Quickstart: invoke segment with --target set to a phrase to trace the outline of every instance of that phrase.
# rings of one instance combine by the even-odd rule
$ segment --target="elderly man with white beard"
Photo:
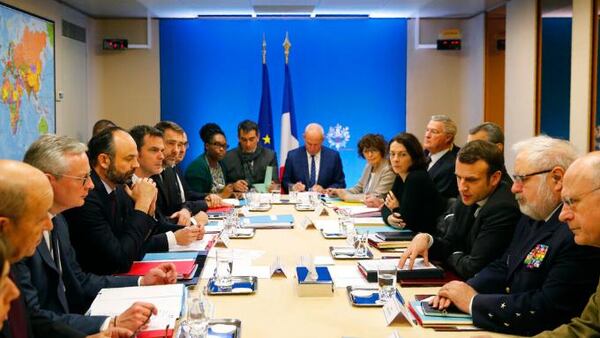
[[[561,325],[580,313],[595,288],[600,272],[600,249],[576,245],[573,235],[566,224],[558,220],[562,208],[561,193],[565,171],[578,155],[571,143],[545,136],[539,136],[525,140],[514,145],[516,153],[512,190],[524,215],[517,225],[511,244],[501,258],[493,262],[465,283],[456,281],[445,284],[432,301],[434,307],[444,309],[453,304],[461,310],[471,314],[475,325],[488,330],[521,335],[532,335]]]

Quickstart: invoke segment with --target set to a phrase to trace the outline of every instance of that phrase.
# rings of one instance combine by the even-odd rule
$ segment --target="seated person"
[[[207,123],[199,130],[200,137],[204,143],[205,152],[192,161],[187,167],[185,177],[192,190],[202,193],[210,193],[217,194],[223,198],[228,198],[234,196],[233,184],[227,184],[226,171],[223,161],[228,147],[224,132],[219,126],[213,123]]]
[[[588,246],[577,246],[568,225],[558,220],[562,208],[568,208],[561,205],[561,192],[565,171],[578,155],[575,148],[566,141],[554,139],[546,136],[539,136],[517,143],[514,147],[517,152],[514,168],[514,183],[512,189],[515,193],[523,216],[518,223],[511,243],[505,253],[465,283],[457,281],[449,283],[442,287],[437,298],[432,301],[434,307],[444,308],[453,303],[461,310],[472,314],[475,325],[487,330],[529,336],[565,323],[581,312],[597,284],[600,273],[600,249]]]
[[[358,182],[354,187],[346,189],[333,188],[327,189],[327,193],[332,196],[337,196],[346,201],[361,201],[370,207],[381,207],[383,204],[383,199],[392,186],[395,176],[386,157],[386,144],[382,135],[378,134],[366,134],[358,141],[358,155],[368,161]]]
[[[425,169],[426,165],[423,150],[418,140],[412,133],[400,133],[389,142],[389,151],[390,161],[393,171],[396,175],[393,185],[386,198],[382,211],[382,216],[385,223],[396,228],[406,228],[416,232],[434,233],[436,219],[444,211],[446,203],[439,193]]]
[[[442,261],[444,266],[452,270],[460,277],[464,279],[470,278],[491,262],[500,257],[510,242],[520,214],[517,203],[508,185],[501,181],[501,170],[504,164],[503,157],[498,148],[489,142],[477,140],[468,143],[459,151],[456,162],[456,178],[459,186],[460,198],[456,203],[454,217],[445,235],[436,237],[423,233],[414,237],[411,243],[400,259],[399,266],[404,267],[407,260],[411,269],[417,256],[423,256],[426,263],[430,259]]]
[[[83,270],[103,275],[127,272],[134,261],[141,259],[146,252],[158,252],[167,251],[170,245],[175,244],[175,236],[166,232],[179,230],[179,226],[163,224],[155,220],[155,202],[157,190],[151,178],[141,178],[130,187],[125,183],[130,182],[138,165],[138,152],[135,142],[128,132],[118,127],[107,129],[92,137],[88,144],[89,158],[92,169],[90,175],[94,188],[90,190],[83,205],[62,212],[69,226],[69,233],[79,262]]]
[[[285,189],[290,190],[290,185],[294,191],[306,191],[310,190],[324,193],[326,188],[345,188],[346,186],[342,163],[339,153],[332,149],[322,146],[324,139],[324,130],[319,124],[311,123],[305,128],[304,137],[305,145],[289,152],[287,155],[282,183]]]
[[[101,276],[82,271],[75,258],[75,254],[70,242],[68,227],[61,212],[84,204],[84,197],[94,185],[89,177],[90,168],[85,145],[70,137],[45,134],[33,143],[26,153],[23,161],[43,171],[50,182],[54,193],[53,204],[50,209],[52,216],[53,230],[43,232],[43,240],[38,245],[33,255],[18,262],[14,267],[29,313],[55,321],[59,321],[87,334],[93,334],[114,325],[114,318],[103,316],[84,316],[85,312],[90,306],[94,298],[102,288],[113,288],[117,287],[174,283],[177,277],[174,265],[166,262],[142,277],[120,276]],[[133,306],[115,318],[117,325],[135,331],[143,322],[136,326],[134,318],[148,311],[143,307]]]
[[[454,144],[454,140],[457,130],[455,122],[445,115],[434,115],[429,122],[426,129],[423,146],[427,160],[427,170],[438,190],[444,198],[452,198],[457,197],[458,193],[455,172],[455,161],[459,148]]]
[[[227,171],[225,175],[229,182],[233,183],[233,187],[236,192],[246,192],[256,183],[264,183],[266,169],[267,165],[272,167],[272,183],[278,182],[278,167],[276,155],[274,151],[268,148],[263,147],[260,143],[260,136],[258,126],[255,122],[248,120],[244,120],[237,127],[239,146],[227,152],[223,161]],[[273,184],[266,187],[269,191]]]

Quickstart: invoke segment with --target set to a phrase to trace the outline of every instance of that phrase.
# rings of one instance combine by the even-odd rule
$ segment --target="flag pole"
[[[283,44],[285,59],[285,64],[288,64],[290,51],[292,45],[291,44],[288,37],[288,32],[286,32],[285,40],[284,40]]]

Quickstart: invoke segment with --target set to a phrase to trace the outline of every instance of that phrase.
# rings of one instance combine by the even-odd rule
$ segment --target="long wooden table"
[[[278,255],[291,276],[266,279],[259,279],[257,293],[252,295],[208,296],[210,301],[215,305],[215,318],[234,318],[242,320],[242,336],[246,338],[289,337],[390,337],[395,330],[402,338],[417,337],[510,337],[506,335],[486,332],[439,332],[419,327],[412,327],[407,323],[386,326],[382,308],[362,308],[354,307],[349,303],[346,288],[335,288],[333,297],[297,297],[295,269],[302,255],[323,256],[329,255],[329,246],[345,246],[345,240],[325,240],[317,229],[302,229],[298,224],[308,213],[296,212],[292,205],[275,205],[267,214],[293,214],[296,222],[294,229],[271,229],[257,230],[255,237],[251,239],[233,239],[229,244],[231,248],[253,249],[267,251],[263,256],[253,261],[253,265],[270,265]],[[401,293],[406,300],[413,299],[414,294],[422,294],[435,293],[438,288],[424,287],[426,288],[400,288]],[[345,261],[337,260],[336,264],[350,264],[355,265],[357,261]],[[197,291],[206,286],[206,280],[201,280]],[[370,248],[377,258],[382,255],[376,249]],[[330,211],[330,216],[321,216],[321,218],[335,218],[334,213]]]

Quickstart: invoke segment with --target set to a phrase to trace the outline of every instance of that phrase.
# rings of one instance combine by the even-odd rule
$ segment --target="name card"
[[[300,227],[305,230],[309,229],[310,228],[315,228],[315,227],[314,223],[310,217],[306,216],[304,216],[302,220],[300,222]]]
[[[271,277],[276,276],[281,276],[287,278],[287,275],[283,265],[282,266],[280,258],[281,257],[277,256],[270,266],[270,273]]]
[[[215,243],[215,247],[225,247],[225,248],[229,247],[230,241],[229,235],[222,231],[216,242]]]
[[[390,324],[407,322],[414,326],[415,326],[415,320],[410,312],[403,304],[401,296],[397,292],[396,295],[386,303],[384,305],[383,310],[386,323],[387,327],[388,326],[392,325]]]

